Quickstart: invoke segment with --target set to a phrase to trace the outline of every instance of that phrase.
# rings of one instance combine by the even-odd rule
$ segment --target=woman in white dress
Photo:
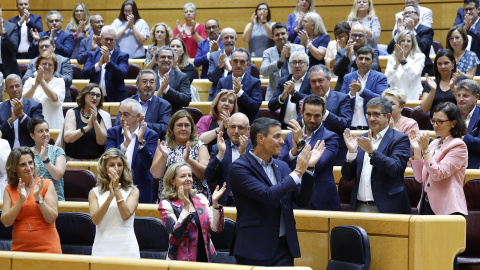
[[[44,119],[48,122],[51,129],[62,129],[64,121],[62,105],[65,97],[65,84],[63,78],[54,77],[54,74],[57,69],[58,64],[57,59],[54,53],[44,52],[38,58],[35,64],[36,72],[35,77],[29,78],[25,83],[23,93],[23,97],[29,99],[42,103]]]
[[[10,146],[7,140],[3,139],[0,139],[0,200],[3,200],[3,195],[5,188],[7,184],[7,174],[5,166],[6,164],[7,159],[11,151]],[[1,136],[1,131],[0,133],[0,138]]]
[[[111,148],[104,153],[99,159],[97,167],[99,173],[97,177],[97,186],[90,191],[89,196],[89,208],[91,220],[96,226],[96,234],[92,249],[92,256],[98,256],[120,257],[133,258],[140,258],[140,252],[133,225],[135,213],[138,205],[139,195],[139,190],[133,185],[132,172],[128,165],[126,156],[119,149]]]

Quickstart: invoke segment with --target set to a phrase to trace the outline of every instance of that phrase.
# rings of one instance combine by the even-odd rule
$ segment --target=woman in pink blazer
[[[420,215],[446,215],[455,214],[468,215],[465,196],[463,189],[466,168],[468,163],[468,155],[467,148],[461,137],[467,134],[467,129],[458,107],[449,101],[438,105],[433,109],[433,116],[431,123],[438,137],[429,145],[429,137],[427,132],[418,134],[414,131],[410,132],[409,136],[411,144],[414,150],[414,160],[412,160],[412,166],[416,180],[423,184],[421,200],[418,205]]]

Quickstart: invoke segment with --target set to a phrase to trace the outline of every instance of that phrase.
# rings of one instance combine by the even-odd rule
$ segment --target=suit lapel
[[[226,164],[231,164],[232,162],[232,151],[231,142],[232,141],[228,140],[224,143],[226,143],[226,150],[224,155],[225,163]]]
[[[153,96],[151,100],[151,102],[148,107],[146,113],[145,117],[145,121],[148,123],[149,122],[154,122],[152,121],[153,113],[149,113],[150,111],[154,112],[156,111],[158,106],[159,106],[159,100],[155,97],[157,96]]]
[[[327,110],[332,111],[334,111],[336,108],[333,106],[337,104],[337,100],[336,102],[337,96],[336,94],[331,88],[330,91],[329,95],[327,99],[327,105],[326,103]]]
[[[389,128],[388,129],[381,141],[377,149],[377,151],[382,153],[384,151],[386,147],[390,142],[390,141],[393,137],[393,130]]]
[[[473,129],[476,128],[478,129],[478,123],[480,116],[480,107],[476,106],[475,107],[475,108],[469,123],[468,129],[468,133],[472,133]]]
[[[366,82],[365,87],[367,89],[372,89],[372,85],[374,82],[374,71],[372,70],[370,70],[370,72]]]
[[[254,158],[250,152],[249,152],[245,154],[245,155],[247,159],[252,166],[253,169],[261,176],[261,180],[263,180],[268,186],[272,186],[272,184],[270,181],[270,180],[266,174],[265,171],[258,161]]]

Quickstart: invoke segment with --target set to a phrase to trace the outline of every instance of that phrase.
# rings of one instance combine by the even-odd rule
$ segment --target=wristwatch
[[[37,205],[38,203],[39,205],[44,203],[44,200],[41,196],[38,201],[36,201]]]
[[[297,143],[297,147],[298,149],[303,148],[303,147],[306,143],[305,140],[302,140]]]
[[[46,160],[42,160],[43,163],[46,164],[50,162],[50,158],[49,160],[48,156]]]
[[[370,152],[372,153],[368,153],[368,156],[371,158],[369,159],[373,159],[375,156],[375,151]]]
[[[405,59],[401,61],[401,65],[403,65],[407,64],[407,60]]]
[[[430,151],[428,148],[426,151],[422,152],[422,156],[426,155],[426,154],[430,153]]]
[[[144,139],[143,141],[139,141],[139,146],[144,146],[146,143]]]

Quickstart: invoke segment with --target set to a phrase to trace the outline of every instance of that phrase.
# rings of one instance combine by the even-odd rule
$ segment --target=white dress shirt
[[[358,79],[361,84],[361,90],[354,95],[356,96],[352,96],[350,91],[349,95],[351,99],[355,98],[354,112],[353,114],[351,126],[368,126],[368,124],[365,117],[364,106],[363,108],[364,103],[364,99],[360,96],[362,94],[369,76],[370,72],[370,70],[362,77],[357,70],[358,78]]]
[[[106,68],[106,63],[105,63],[101,66],[97,65],[99,64],[97,62],[95,65],[95,72],[97,72],[101,70],[101,76],[99,84],[100,88],[102,91],[103,96],[106,97],[107,95],[105,79],[105,75],[106,71],[105,66]],[[110,61],[112,56],[114,50],[110,51]]]
[[[31,19],[29,17],[28,21],[24,21],[22,25],[19,25],[20,21],[17,24],[17,25],[20,29],[20,41],[18,49],[18,53],[27,53],[30,46],[30,44],[28,38],[29,33],[28,32],[27,22]],[[21,17],[23,16],[19,16],[21,21]]]
[[[283,123],[288,124],[291,119],[296,119],[297,117],[297,112],[296,108],[297,104],[294,103],[290,100],[293,95],[289,95],[287,104],[285,112],[284,118],[282,121]],[[300,89],[306,75],[306,72],[302,77],[297,80],[296,81],[292,75],[292,80],[294,83],[294,92],[298,92]],[[279,97],[279,103],[283,105],[285,101],[281,101],[280,96]]]

